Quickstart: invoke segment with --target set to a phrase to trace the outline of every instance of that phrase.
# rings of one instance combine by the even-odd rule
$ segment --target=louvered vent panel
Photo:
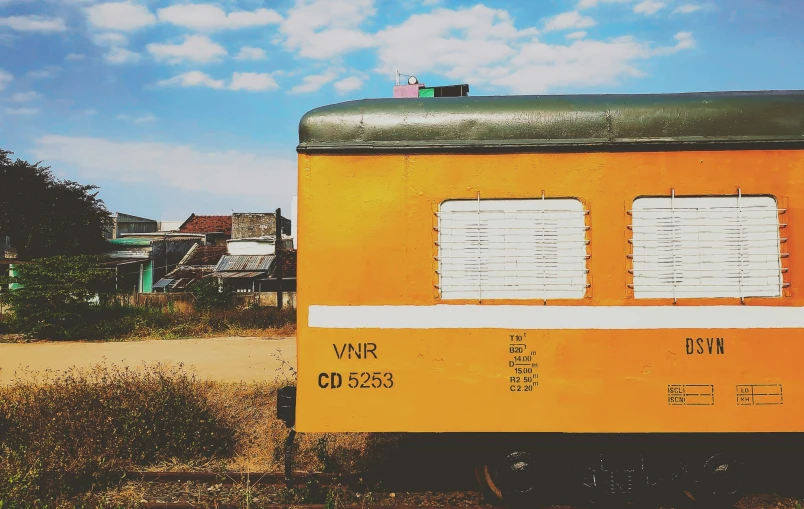
[[[438,214],[438,262],[439,284],[442,299],[536,299],[583,298],[587,288],[587,243],[585,219],[586,214],[580,201],[573,199],[534,199],[530,200],[506,200],[448,201],[443,203]]]
[[[756,196],[719,196],[715,197],[680,197],[640,198],[634,201],[632,213],[633,247],[633,285],[635,298],[663,298],[772,297],[780,296],[784,285],[780,260],[780,223],[776,200],[772,197]]]

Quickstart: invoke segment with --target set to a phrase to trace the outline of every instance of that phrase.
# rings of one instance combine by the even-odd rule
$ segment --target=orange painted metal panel
[[[804,154],[800,151],[754,151],[550,154],[299,156],[298,347],[298,393],[297,428],[301,431],[546,431],[591,432],[797,431],[804,429],[803,382],[797,365],[804,352],[804,328],[720,328],[613,330],[522,330],[499,325],[492,328],[409,328],[405,329],[309,327],[309,306],[387,306],[398,307],[471,304],[485,306],[518,305],[526,315],[530,307],[577,306],[580,321],[589,306],[644,307],[733,306],[734,313],[751,306],[803,307],[804,261],[796,255],[804,242],[804,229],[796,221],[804,212],[798,197],[804,195]],[[629,289],[629,210],[634,198],[648,195],[736,195],[738,187],[743,195],[769,194],[777,197],[785,227],[785,282],[791,283],[781,298],[732,299],[656,300],[634,299]],[[444,199],[535,198],[545,197],[577,197],[589,211],[590,290],[585,299],[558,301],[440,301],[437,292],[435,211]],[[344,345],[372,344],[372,352],[357,360]],[[341,387],[331,388],[332,372],[341,374]],[[510,350],[522,343],[528,361]],[[529,383],[521,371],[535,363]],[[349,373],[356,373],[357,387],[349,387]],[[360,388],[367,372],[369,387]]]

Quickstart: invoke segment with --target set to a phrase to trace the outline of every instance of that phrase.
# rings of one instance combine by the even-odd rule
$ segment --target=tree
[[[71,332],[87,321],[95,303],[103,303],[106,297],[114,293],[114,271],[98,266],[106,257],[95,255],[82,255],[73,257],[59,256],[41,259],[16,265],[14,277],[0,277],[22,286],[8,293],[4,297],[14,310],[14,319],[20,329],[26,332],[60,338],[69,337]]]
[[[0,148],[0,237],[7,236],[17,251],[18,258],[25,260],[61,255],[99,254],[105,247],[104,232],[111,227],[110,215],[103,202],[97,196],[96,186],[80,184],[72,181],[56,179],[49,168],[21,160],[11,161],[12,152]]]

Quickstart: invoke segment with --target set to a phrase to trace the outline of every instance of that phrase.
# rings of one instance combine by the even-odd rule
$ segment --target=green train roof
[[[737,145],[804,147],[804,91],[761,91],[757,92],[721,92],[647,95],[583,95],[472,97],[401,99],[370,99],[340,103],[315,109],[304,115],[299,126],[299,152],[422,151],[509,150],[642,150],[654,145],[659,148],[714,149]]]

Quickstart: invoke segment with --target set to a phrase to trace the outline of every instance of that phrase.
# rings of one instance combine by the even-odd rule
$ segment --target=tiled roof
[[[226,255],[227,251],[227,246],[216,246],[208,245],[204,246],[198,245],[195,248],[186,260],[183,260],[183,265],[190,266],[215,266],[220,260],[222,256]]]
[[[231,237],[232,227],[232,220],[231,216],[204,216],[192,214],[181,226],[179,231],[189,233],[223,233]]]

